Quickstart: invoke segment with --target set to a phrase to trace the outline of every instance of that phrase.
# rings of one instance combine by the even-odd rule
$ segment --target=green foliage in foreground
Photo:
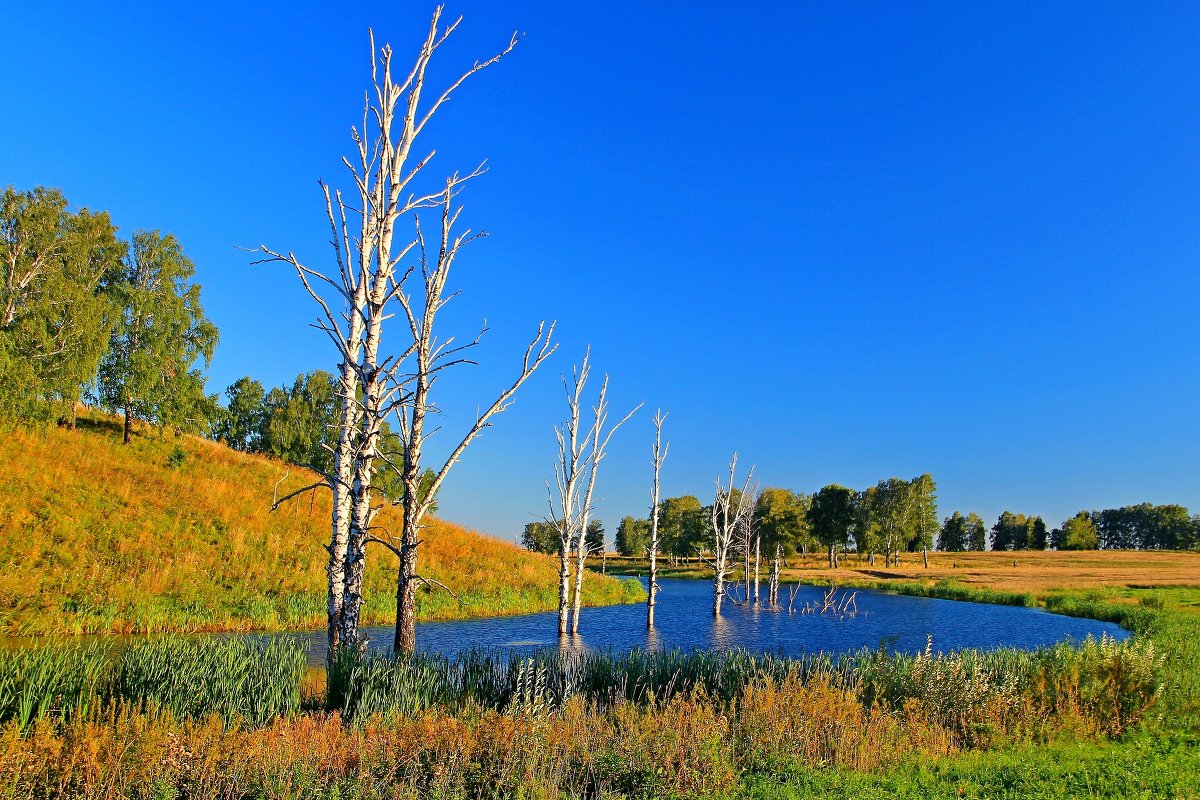
[[[1136,640],[1118,643],[1108,638],[1029,651],[1007,650],[907,655],[868,651],[835,657],[821,654],[799,658],[745,652],[690,652],[566,653],[546,650],[526,659],[508,652],[472,650],[450,657],[430,653],[398,657],[344,650],[330,664],[326,708],[350,720],[393,719],[434,709],[459,713],[532,704],[549,711],[579,697],[595,708],[661,702],[698,692],[733,708],[749,686],[815,683],[849,692],[865,706],[900,711],[916,703],[965,743],[986,741],[998,716],[1027,713],[1029,709],[1077,709],[1106,733],[1119,734],[1141,717],[1159,695],[1161,658],[1150,641]],[[68,719],[116,703],[150,703],[186,720],[218,715],[225,723],[258,726],[299,711],[305,666],[304,648],[293,639],[196,638],[169,637],[133,643],[114,657],[108,643],[9,651],[0,655],[0,723],[15,719],[23,730],[40,718]]]
[[[0,651],[0,723],[16,720],[22,731],[41,718],[68,720],[117,704],[128,704],[147,709],[168,711],[177,718],[203,720],[214,714],[227,723],[262,725],[277,717],[297,713],[301,699],[301,683],[307,667],[304,650],[296,640],[284,637],[267,640],[203,637],[170,637],[138,641],[116,653],[111,641]]]
[[[735,796],[769,800],[910,798],[917,799],[999,798],[1061,800],[1080,798],[1200,798],[1200,587],[1149,589],[1100,589],[1054,593],[1042,601],[1053,612],[1117,622],[1158,646],[1164,656],[1162,689],[1156,708],[1140,728],[1111,741],[1061,739],[1053,742],[1009,746],[995,751],[976,751],[930,762],[908,763],[869,773],[840,770],[801,770],[780,774],[747,776]],[[1033,596],[949,585],[893,584],[877,586],[906,593],[983,602],[1036,605]]]

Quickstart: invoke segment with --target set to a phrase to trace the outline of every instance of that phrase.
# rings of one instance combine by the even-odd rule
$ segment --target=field
[[[929,553],[929,569],[924,568],[920,553],[906,553],[897,567],[872,566],[854,554],[842,557],[838,569],[830,570],[823,554],[793,559],[782,572],[782,580],[847,586],[904,582],[950,582],[964,587],[1037,595],[1068,590],[1158,588],[1200,585],[1200,553],[1167,551],[1045,551]],[[609,557],[608,572],[632,575],[645,575],[645,560]],[[660,573],[665,577],[707,577],[706,569],[692,565],[671,567],[660,562]],[[764,563],[761,577],[765,583],[767,568]]]
[[[102,417],[84,416],[77,431],[61,429],[0,434],[0,573],[0,634],[24,635],[313,628],[325,624],[325,544],[329,537],[329,493],[315,492],[272,514],[269,510],[277,481],[282,492],[311,483],[312,475],[266,458],[240,453],[204,439],[146,432],[124,447],[116,423]],[[463,606],[443,591],[419,593],[418,616],[423,619],[497,615],[548,610],[556,607],[556,565],[553,559],[442,520],[432,520],[421,550],[421,571],[460,592]],[[365,623],[386,624],[394,620],[395,564],[391,554],[379,549],[368,556]],[[644,595],[636,583],[595,575],[585,585],[586,602],[593,604],[636,601]],[[381,513],[381,525],[397,515],[389,507]]]

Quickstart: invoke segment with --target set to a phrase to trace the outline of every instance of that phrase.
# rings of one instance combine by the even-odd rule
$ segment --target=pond
[[[788,614],[788,586],[780,587],[782,611],[726,604],[720,619],[711,615],[712,585],[705,580],[663,579],[656,609],[656,630],[649,634],[645,627],[645,604],[583,608],[579,635],[562,644],[567,648],[624,651],[635,647],[697,649],[741,648],[797,655],[807,652],[843,653],[868,648],[913,653],[923,650],[930,635],[936,651],[1009,647],[1032,648],[1104,634],[1123,640],[1129,633],[1116,624],[1052,614],[1040,609],[903,596],[859,589],[854,599],[855,613],[800,613],[805,604],[821,605],[825,589],[801,585],[793,603],[796,613]],[[417,623],[418,650],[448,654],[475,647],[527,652],[559,645],[555,612],[506,617]],[[324,631],[303,635],[311,664],[323,664],[325,655]],[[365,630],[372,649],[390,650],[393,634],[392,627],[372,627]],[[852,592],[839,591],[839,597],[847,597]]]

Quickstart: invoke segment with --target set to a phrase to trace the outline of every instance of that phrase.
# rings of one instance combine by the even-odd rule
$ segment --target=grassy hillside
[[[199,438],[146,433],[125,447],[116,425],[102,418],[84,417],[78,430],[0,433],[0,633],[21,634],[236,630],[318,627],[324,624],[326,544],[329,524],[329,492],[314,493],[273,514],[269,513],[274,485],[288,470],[281,462],[241,453]],[[433,520],[421,550],[421,571],[455,589],[465,600],[463,607],[441,590],[418,593],[418,614],[423,619],[533,612],[556,607],[556,568],[552,559],[441,520]],[[395,558],[381,548],[370,552],[366,577],[366,623],[387,624],[394,620]],[[592,605],[641,599],[640,585],[594,574],[586,583],[585,600]],[[310,476],[293,467],[280,492],[310,483]],[[398,514],[385,508],[380,524],[397,530]]]

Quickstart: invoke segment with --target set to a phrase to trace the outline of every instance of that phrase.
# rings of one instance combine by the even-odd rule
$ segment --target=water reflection
[[[709,640],[708,649],[719,650],[731,649],[737,646],[737,640],[736,629],[725,614],[712,617]]]
[[[635,648],[729,649],[735,647],[792,654],[821,651],[834,653],[879,648],[913,653],[923,651],[930,635],[937,651],[968,648],[1037,647],[1104,633],[1119,639],[1128,634],[1114,624],[1050,614],[1040,609],[959,602],[858,591],[855,613],[818,613],[824,604],[824,588],[804,586],[793,589],[795,614],[788,612],[786,595],[781,609],[727,603],[718,619],[711,614],[711,582],[661,578],[654,629],[647,630],[644,604],[582,609],[579,635],[558,639],[555,612],[474,620],[418,623],[417,637],[419,650],[449,654],[474,647],[530,652],[547,646],[569,652],[612,649],[619,651]],[[365,631],[373,648],[386,651],[391,645],[391,628],[373,628]],[[315,632],[311,637],[310,659],[317,663],[324,659],[324,636]],[[805,605],[818,610],[802,614]]]

